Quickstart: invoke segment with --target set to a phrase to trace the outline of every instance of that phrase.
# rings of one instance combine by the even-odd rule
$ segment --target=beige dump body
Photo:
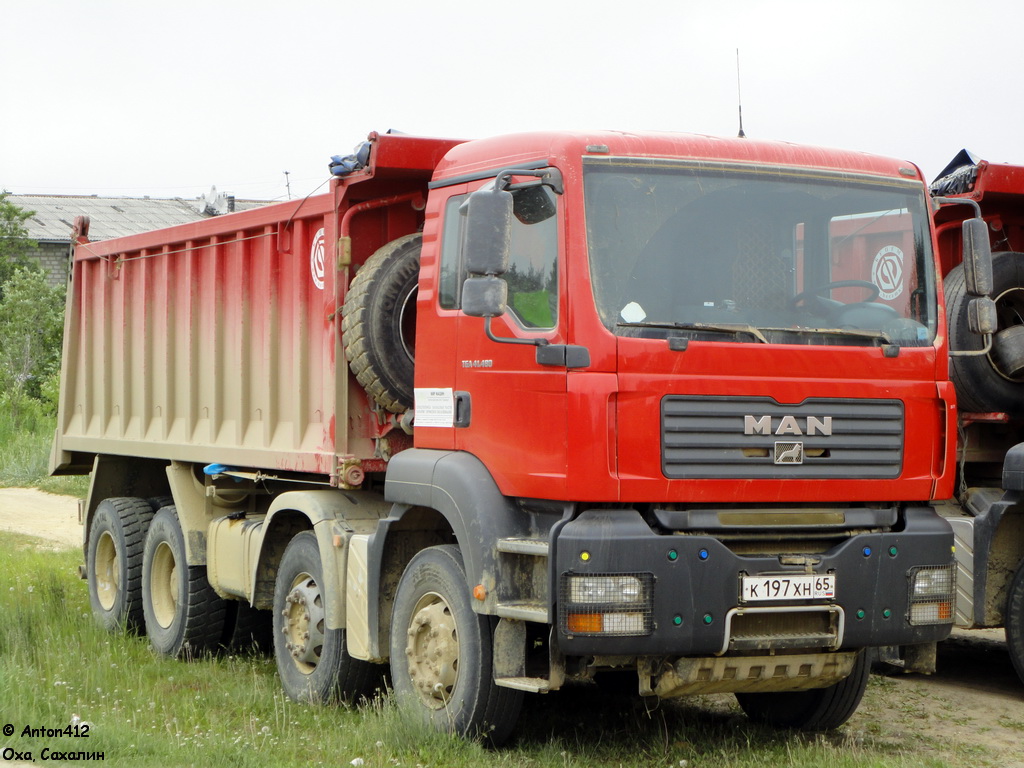
[[[58,432],[55,447],[56,469],[91,463],[90,454],[102,453],[333,474],[338,457],[351,453],[347,429],[336,430],[338,412],[346,413],[349,380],[339,347],[339,272],[332,268],[337,221],[331,193],[303,201],[277,205],[136,236],[95,243],[78,238],[68,299]],[[361,390],[353,394],[365,404]]]

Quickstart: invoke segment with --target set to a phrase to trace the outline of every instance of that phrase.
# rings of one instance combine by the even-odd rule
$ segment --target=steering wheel
[[[803,291],[794,296],[789,302],[790,308],[796,308],[810,299],[817,299],[823,307],[833,304],[843,306],[841,302],[836,302],[821,296],[822,292],[837,288],[861,288],[871,292],[865,301],[870,303],[879,296],[880,290],[877,285],[869,281],[851,279],[834,281],[823,284],[811,289]]]

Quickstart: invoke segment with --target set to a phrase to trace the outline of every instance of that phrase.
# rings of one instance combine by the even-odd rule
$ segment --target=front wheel
[[[492,626],[490,618],[473,613],[462,557],[457,547],[446,545],[425,549],[415,556],[401,577],[394,603],[390,649],[393,686],[399,700],[407,703],[437,729],[471,737],[481,737],[497,747],[508,738],[518,717],[522,702],[522,691],[496,686],[492,671]]]
[[[855,712],[867,687],[870,670],[866,652],[861,651],[857,657],[850,675],[846,678],[828,687],[803,691],[752,693],[735,693],[736,698],[740,706],[751,720],[777,728],[789,728],[810,731],[825,731],[835,729],[847,721]]]
[[[1016,573],[1010,585],[1004,621],[1007,646],[1014,667],[1022,682],[1024,682],[1024,560],[1019,565]]]
[[[293,700],[308,703],[353,702],[362,697],[370,697],[380,677],[377,665],[350,657],[345,646],[345,629],[327,627],[325,610],[323,570],[317,540],[313,532],[298,533],[287,546],[279,567],[275,586],[273,617],[273,641],[276,664],[285,694]]]

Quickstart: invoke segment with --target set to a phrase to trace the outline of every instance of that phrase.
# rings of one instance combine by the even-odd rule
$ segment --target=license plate
[[[812,574],[810,575],[767,575],[742,578],[741,597],[742,601],[775,601],[809,599],[831,599],[835,597],[836,574]]]

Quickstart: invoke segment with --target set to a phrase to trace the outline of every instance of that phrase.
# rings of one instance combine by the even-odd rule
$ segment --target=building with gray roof
[[[194,200],[123,197],[17,194],[8,195],[7,202],[33,214],[24,223],[29,238],[39,244],[35,254],[49,274],[52,283],[61,284],[67,279],[69,255],[73,224],[76,217],[84,215],[90,218],[89,239],[95,241],[135,234],[200,220],[225,213],[267,205],[269,201],[238,200],[213,188],[209,194]]]

